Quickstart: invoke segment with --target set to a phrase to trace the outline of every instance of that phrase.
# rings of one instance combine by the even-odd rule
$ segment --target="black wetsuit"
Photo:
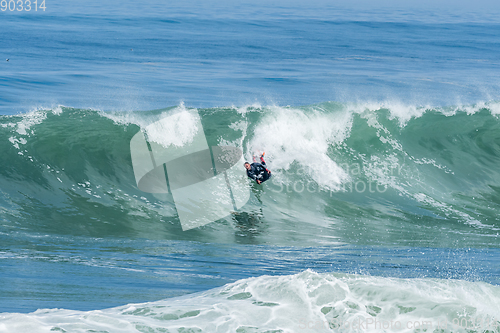
[[[247,176],[252,179],[256,181],[258,180],[262,182],[266,181],[267,180],[271,177],[271,172],[266,168],[266,164],[262,156],[261,158],[261,163],[259,163],[255,162],[251,164],[251,169],[247,171]]]

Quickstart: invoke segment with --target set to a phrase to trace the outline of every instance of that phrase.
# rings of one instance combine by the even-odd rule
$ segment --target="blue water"
[[[320,3],[301,5],[230,4],[170,3],[164,4],[149,1],[139,4],[111,2],[105,6],[97,2],[69,5],[62,2],[50,2],[45,12],[16,13],[2,12],[2,58],[9,58],[10,62],[2,62],[1,113],[6,114],[25,112],[34,107],[61,105],[108,110],[150,110],[178,104],[182,101],[191,107],[208,107],[252,104],[303,105],[327,101],[343,102],[396,99],[416,105],[469,103],[498,99],[498,20],[491,11],[457,13],[450,9],[380,9],[346,8]]]
[[[500,6],[486,1],[471,4],[368,2],[358,1],[351,4],[282,2],[107,2],[89,1],[78,3],[46,1],[46,11],[0,11],[0,291],[0,332],[90,331],[125,332],[203,331],[232,332],[302,332],[304,323],[330,323],[319,328],[333,332],[337,318],[347,321],[362,318],[399,321],[488,320],[497,326],[467,327],[474,332],[499,331],[500,305],[500,133]],[[261,187],[252,184],[250,201],[236,214],[190,231],[182,231],[173,201],[139,191],[135,182],[130,153],[130,139],[155,119],[197,108],[209,145],[234,143],[249,157],[255,149],[264,149],[274,178]],[[463,325],[444,332],[466,330]]]

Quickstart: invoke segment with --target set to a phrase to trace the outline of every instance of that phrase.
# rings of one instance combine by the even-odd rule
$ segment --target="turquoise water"
[[[45,12],[0,12],[3,37],[0,52],[8,60],[0,64],[0,332],[319,332],[323,331],[368,332],[500,332],[500,218],[500,119],[498,67],[498,18],[496,8],[461,11],[444,8],[344,6],[316,2],[307,6],[296,3],[282,4],[171,3],[164,5],[150,1],[140,5],[91,2],[72,6],[49,1]],[[144,193],[137,188],[130,153],[130,138],[156,120],[194,110],[199,114],[209,146],[228,145],[239,147],[248,161],[256,150],[264,151],[273,177],[262,186],[250,184],[250,200],[241,209],[220,220],[183,232],[172,196]]]

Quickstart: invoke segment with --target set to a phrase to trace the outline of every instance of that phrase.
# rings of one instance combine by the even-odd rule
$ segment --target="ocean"
[[[471,4],[372,2],[358,0],[348,4],[316,0],[312,2],[217,1],[69,2],[2,1],[0,5],[0,305],[0,332],[500,332],[500,14],[500,5],[484,1]],[[207,147],[230,146],[239,148],[245,161],[262,151],[273,177],[260,186],[246,178],[243,165],[237,164],[235,173],[245,178],[246,204],[205,225],[185,230],[174,193],[149,193],[139,189],[132,142],[135,135],[144,133],[153,157],[153,141],[185,150],[201,127]],[[214,207],[224,200],[225,194],[214,188],[206,200]],[[150,125],[172,118],[167,129],[152,133]]]

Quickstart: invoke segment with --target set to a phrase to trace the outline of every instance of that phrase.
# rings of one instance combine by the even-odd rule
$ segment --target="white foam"
[[[27,140],[23,138],[17,139],[19,138],[14,137],[10,137],[9,140],[13,145],[16,149],[20,149],[19,144],[21,144],[23,145],[27,143]]]
[[[389,102],[385,103],[385,107],[389,109],[392,117],[398,119],[400,123],[400,126],[405,126],[411,119],[420,117],[431,107],[427,107],[412,105],[406,105],[402,103],[398,102]]]
[[[251,105],[248,105],[240,107],[237,108],[233,106],[232,108],[237,110],[238,113],[244,115],[251,109],[261,110],[262,108],[261,104],[257,103],[255,103]]]
[[[468,115],[473,115],[478,112],[485,109],[489,110],[492,115],[496,116],[500,114],[500,102],[490,101],[488,102],[479,102],[475,104],[470,105],[458,104],[456,106],[449,108],[436,108],[437,111],[442,113],[448,116],[452,116],[460,112],[464,112]]]
[[[63,113],[62,107],[63,107],[62,105],[58,105],[58,106],[52,109],[52,113],[55,115],[59,115]]]
[[[140,127],[146,134],[149,140],[167,147],[170,145],[179,146],[183,146],[191,142],[199,129],[197,125],[198,121],[198,117],[196,109],[187,109],[182,102],[178,107],[161,113],[152,115],[147,113],[137,112],[101,113],[101,115],[112,120],[117,124],[124,125],[134,124]],[[148,126],[155,122],[155,126]]]
[[[344,109],[357,114],[373,114],[382,109],[386,109],[389,110],[391,119],[398,119],[400,127],[403,127],[407,125],[409,121],[422,117],[428,110],[433,110],[447,116],[453,116],[460,112],[464,112],[469,115],[472,115],[484,109],[489,110],[491,114],[496,116],[500,114],[500,102],[493,101],[481,102],[471,105],[467,105],[458,103],[454,106],[443,107],[439,106],[409,104],[396,100],[388,100],[383,102],[373,102],[367,101],[356,103],[346,103],[343,107]]]
[[[351,112],[359,114],[372,114],[382,109],[387,109],[390,113],[390,119],[398,119],[400,127],[404,127],[412,119],[421,117],[427,110],[432,109],[430,106],[419,106],[410,104],[406,104],[400,101],[394,100],[389,100],[384,102],[365,102],[353,104],[354,103],[349,103],[345,105],[345,109]]]
[[[172,145],[180,147],[185,145],[191,143],[198,131],[200,130],[197,125],[199,122],[197,113],[194,113],[184,108],[170,115],[155,122],[155,126],[148,126],[145,131],[149,141],[155,142],[165,147]]]
[[[1,126],[5,128],[9,127],[14,128],[17,135],[25,136],[20,138],[12,136],[8,139],[13,145],[16,149],[20,149],[19,146],[21,144],[23,145],[27,143],[26,137],[29,137],[34,134],[32,127],[36,125],[40,124],[46,119],[49,112],[51,112],[56,115],[60,115],[63,111],[61,105],[50,109],[42,108],[36,108],[25,114],[20,115],[21,120],[16,123],[6,123]],[[9,116],[13,118],[20,116]]]
[[[288,171],[294,162],[299,164],[309,175],[318,184],[332,190],[337,190],[342,182],[348,178],[347,173],[334,162],[328,155],[329,147],[343,141],[347,136],[352,124],[352,120],[349,114],[345,112],[334,114],[323,113],[318,110],[303,110],[291,108],[271,107],[269,111],[264,115],[254,131],[253,136],[247,146],[247,159],[251,161],[251,155],[255,150],[266,151],[273,171]]]
[[[78,332],[98,331],[119,332],[179,332],[183,331],[210,332],[262,332],[266,331],[301,332],[420,332],[425,324],[430,332],[477,332],[481,330],[460,327],[460,323],[482,323],[484,329],[500,324],[498,316],[500,312],[500,287],[481,282],[471,282],[456,280],[424,279],[404,279],[342,274],[319,274],[309,270],[295,275],[279,276],[264,276],[237,281],[223,287],[196,294],[149,303],[127,305],[111,309],[84,312],[57,309],[49,310],[39,310],[30,314],[0,314],[0,332],[42,332],[57,331]]]
[[[496,102],[488,104],[489,109],[490,109],[492,114],[496,116],[499,115],[500,115],[500,104],[499,102]]]
[[[47,117],[47,113],[50,111],[55,115],[59,115],[63,112],[62,105],[57,105],[59,106],[48,108],[37,108],[27,113],[22,115],[22,120],[16,124],[16,132],[21,135],[28,135],[33,133],[29,131],[32,126],[42,123]]]
[[[28,131],[29,131],[32,126],[42,123],[46,118],[47,116],[47,112],[43,110],[35,110],[33,111],[23,115],[22,117],[22,121],[18,122],[17,125],[16,132],[21,135],[29,135]]]

